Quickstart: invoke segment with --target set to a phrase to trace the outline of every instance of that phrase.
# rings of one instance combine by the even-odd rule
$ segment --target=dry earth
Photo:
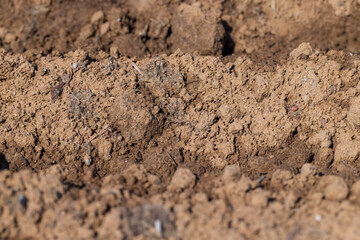
[[[360,0],[303,1],[217,0],[200,1],[140,0],[84,0],[80,1],[40,0],[0,0],[0,239],[324,239],[360,239],[360,58],[358,53],[360,37]]]

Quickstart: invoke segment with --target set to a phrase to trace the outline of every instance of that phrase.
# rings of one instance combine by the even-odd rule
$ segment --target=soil
[[[360,232],[360,60],[359,52],[360,30],[360,1],[329,0],[325,1],[248,0],[244,1],[226,0],[197,1],[93,0],[73,1],[65,0],[0,1],[0,239],[290,239],[358,239]]]

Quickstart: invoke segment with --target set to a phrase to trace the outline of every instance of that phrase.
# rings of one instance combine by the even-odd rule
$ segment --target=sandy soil
[[[245,0],[178,1],[124,0],[113,1],[87,0],[80,1],[40,0],[0,0],[0,239],[290,239],[358,239],[360,235],[360,60],[359,52],[360,20],[360,1],[329,0],[325,1]]]

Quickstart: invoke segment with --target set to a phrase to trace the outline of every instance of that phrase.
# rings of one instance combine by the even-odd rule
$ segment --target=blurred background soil
[[[360,234],[360,59],[359,55],[360,19],[360,1],[331,0],[323,1],[248,0],[244,1],[226,0],[197,1],[143,0],[84,0],[80,1],[56,0],[0,0],[0,239],[357,239]]]

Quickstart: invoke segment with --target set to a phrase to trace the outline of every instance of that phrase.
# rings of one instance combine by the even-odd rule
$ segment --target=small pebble
[[[25,207],[27,205],[27,201],[28,201],[26,197],[22,194],[19,196],[19,203],[23,206]]]
[[[289,110],[294,112],[298,111],[298,107],[295,105],[291,107],[290,108]]]
[[[41,76],[43,76],[47,74],[48,74],[49,70],[47,68],[43,68],[41,72]]]
[[[161,236],[163,232],[163,229],[161,220],[157,219],[156,219],[154,223],[154,227],[156,232]]]
[[[72,66],[75,70],[78,66],[78,62],[77,64],[76,62],[72,64]]]
[[[90,166],[92,162],[91,157],[87,155],[88,156],[85,156],[84,160],[86,165],[89,166]]]
[[[322,216],[320,215],[316,215],[315,218],[316,221],[319,222],[322,220]]]

